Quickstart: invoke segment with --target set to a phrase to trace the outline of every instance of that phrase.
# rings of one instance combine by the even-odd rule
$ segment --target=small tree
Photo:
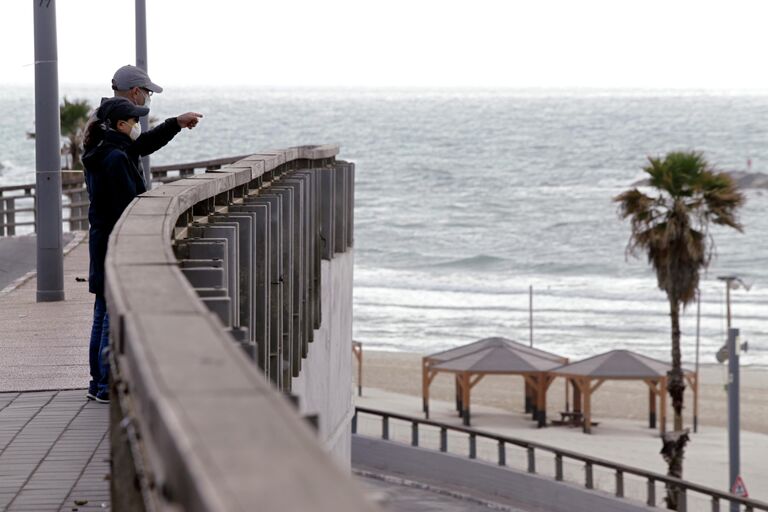
[[[63,102],[60,106],[60,132],[61,136],[66,138],[67,142],[61,149],[62,154],[67,155],[67,163],[70,168],[75,169],[82,169],[82,164],[80,155],[83,141],[85,127],[91,107],[87,100],[77,100],[70,102],[65,96]],[[27,132],[28,137],[34,139],[37,134],[34,132]]]
[[[670,152],[663,158],[649,158],[649,165],[643,169],[650,177],[649,184],[652,189],[647,195],[635,187],[613,198],[619,205],[620,217],[631,221],[631,234],[627,249],[629,254],[638,255],[643,252],[656,273],[659,288],[666,292],[670,308],[672,368],[668,375],[667,389],[674,409],[674,431],[664,435],[661,453],[668,465],[668,475],[682,479],[685,446],[689,440],[687,430],[683,430],[682,414],[685,385],[682,369],[680,343],[680,310],[695,300],[701,270],[707,267],[714,252],[714,246],[709,230],[710,224],[729,226],[741,232],[743,228],[736,218],[737,210],[745,203],[745,198],[728,175],[711,168],[699,152]],[[678,489],[668,487],[666,499],[668,509],[677,509]]]
[[[62,136],[67,138],[67,143],[63,149],[69,156],[72,169],[82,169],[82,164],[80,155],[83,141],[85,127],[91,107],[86,100],[76,100],[71,102],[64,96],[63,104],[60,107],[61,131]]]

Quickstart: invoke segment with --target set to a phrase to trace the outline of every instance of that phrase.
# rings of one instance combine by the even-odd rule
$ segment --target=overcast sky
[[[768,89],[767,40],[768,2],[760,0],[509,0],[503,1],[391,0],[375,2],[370,0],[146,0],[150,75],[160,85],[219,86],[243,85],[292,86],[565,87]],[[134,4],[132,0],[57,0],[60,84],[108,84],[114,70],[125,63],[135,63]],[[33,0],[0,0],[0,84],[32,84],[34,79]]]

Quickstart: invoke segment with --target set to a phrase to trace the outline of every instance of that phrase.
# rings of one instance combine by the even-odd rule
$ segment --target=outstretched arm
[[[130,147],[128,150],[133,153],[141,156],[145,156],[154,152],[167,144],[181,129],[176,118],[167,118],[164,122],[148,131],[142,133]]]
[[[174,118],[168,118],[163,123],[148,131],[141,134],[137,140],[129,148],[131,152],[144,156],[153,153],[164,146],[183,128],[193,129],[203,116],[194,112],[188,112]]]

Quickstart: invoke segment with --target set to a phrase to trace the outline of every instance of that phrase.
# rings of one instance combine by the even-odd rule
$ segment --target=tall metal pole
[[[65,299],[63,280],[61,159],[60,154],[60,114],[59,107],[57,41],[55,0],[33,0],[34,18],[35,88],[35,116],[36,190],[35,203],[37,227],[37,290],[36,297],[38,302],[61,301]]]
[[[533,289],[532,285],[529,285],[529,335],[530,347],[533,347]]]
[[[740,433],[739,388],[740,384],[739,371],[739,350],[738,343],[739,329],[735,328],[729,328],[727,341],[729,357],[728,394],[728,426],[729,448],[729,489],[732,489],[740,472]],[[730,507],[732,512],[739,512],[739,504],[732,502]]]
[[[695,366],[695,374],[694,397],[694,405],[693,428],[695,434],[698,430],[698,413],[699,397],[698,399],[699,383],[700,339],[701,302],[701,296],[700,289],[697,289],[696,295],[697,299],[697,311],[696,334]]]
[[[136,53],[136,66],[148,72],[147,51],[146,9],[145,0],[135,0],[135,31]],[[144,176],[147,189],[151,188],[152,179],[151,181],[150,157],[148,155],[141,158],[144,172]],[[140,120],[142,131],[144,134],[148,129],[148,116],[144,116]]]

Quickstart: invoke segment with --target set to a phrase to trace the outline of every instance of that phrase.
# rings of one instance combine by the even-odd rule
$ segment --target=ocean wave
[[[504,258],[482,254],[470,257],[452,260],[434,264],[433,267],[442,268],[484,270],[494,269],[510,261]]]

